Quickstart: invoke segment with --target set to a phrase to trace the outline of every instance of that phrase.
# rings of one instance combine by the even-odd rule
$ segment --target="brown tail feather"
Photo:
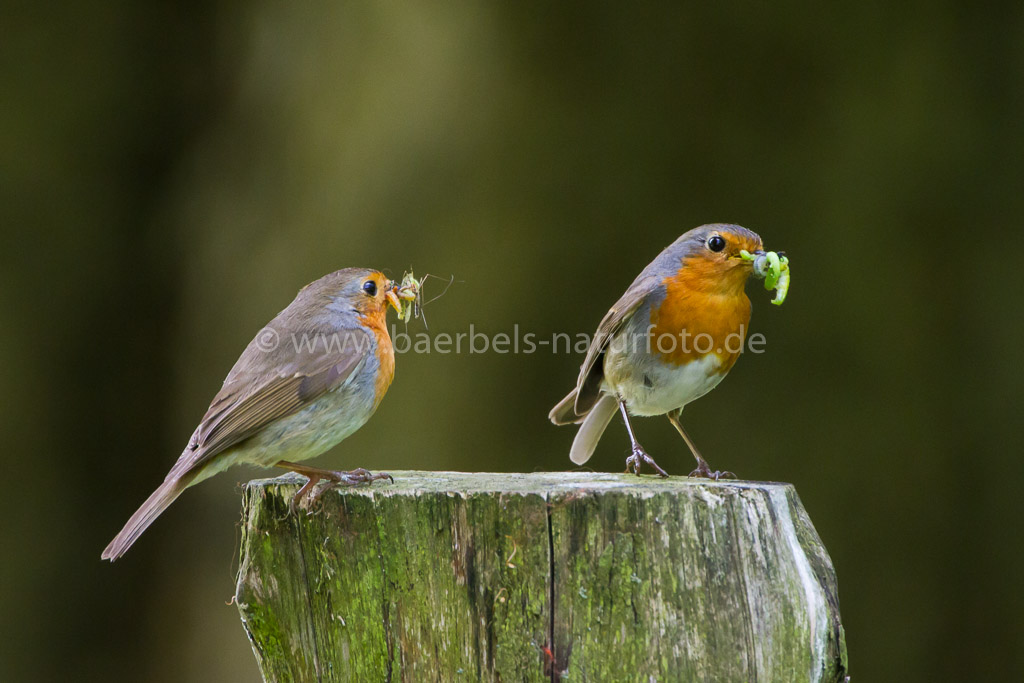
[[[556,425],[564,425],[578,423],[582,421],[585,416],[575,414],[575,403],[578,390],[574,389],[553,408],[549,414],[549,419]]]
[[[618,404],[614,397],[605,394],[600,398],[587,415],[575,436],[570,452],[570,459],[578,465],[584,464],[593,454],[601,437],[615,414]]]
[[[186,473],[185,476],[169,478],[154,491],[126,523],[124,527],[110,543],[102,553],[101,558],[113,561],[122,556],[148,527],[188,486],[195,477],[195,473]]]

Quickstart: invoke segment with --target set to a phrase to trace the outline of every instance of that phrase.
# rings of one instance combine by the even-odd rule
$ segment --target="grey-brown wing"
[[[252,343],[230,374],[200,423],[190,447],[194,454],[187,462],[179,462],[178,467],[185,471],[199,467],[223,451],[245,440],[270,423],[294,413],[347,380],[357,371],[367,356],[369,335],[361,330],[331,332],[331,347],[325,343],[323,348],[304,348],[285,357],[288,352],[271,354],[261,363],[259,357],[246,357],[254,351]]]
[[[634,282],[625,293],[610,309],[600,323],[589,347],[578,377],[575,409],[576,415],[586,415],[600,397],[600,388],[603,378],[603,366],[599,362],[610,341],[643,303],[648,295],[660,284],[660,278],[648,277]]]

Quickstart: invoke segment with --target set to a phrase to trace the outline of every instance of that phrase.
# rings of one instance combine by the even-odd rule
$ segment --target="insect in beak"
[[[757,251],[752,254],[742,249],[739,256],[744,260],[752,262],[755,276],[764,279],[766,290],[776,290],[776,295],[771,302],[776,305],[782,305],[787,295],[790,282],[790,273],[789,262],[784,252],[762,251]]]
[[[420,311],[422,288],[422,280],[415,278],[412,272],[407,272],[403,277],[401,284],[395,290],[397,298],[400,300],[399,319],[407,323],[411,317],[420,317]]]
[[[397,288],[397,298],[403,301],[416,301],[419,296],[418,283],[413,286],[404,286]]]

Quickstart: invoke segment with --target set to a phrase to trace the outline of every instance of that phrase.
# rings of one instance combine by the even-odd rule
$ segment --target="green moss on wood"
[[[593,473],[487,474],[396,472],[396,483],[329,492],[311,514],[290,515],[287,504],[303,479],[291,476],[249,483],[245,496],[242,555],[236,599],[264,676],[269,681],[467,680],[552,681],[658,680],[662,681],[843,680],[846,658],[833,566],[791,485],[654,479]]]

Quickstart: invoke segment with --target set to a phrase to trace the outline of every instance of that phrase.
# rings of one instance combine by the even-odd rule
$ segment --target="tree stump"
[[[235,597],[265,681],[788,681],[844,681],[847,659],[833,565],[791,484],[738,481],[713,481],[580,472],[513,474],[394,471],[395,483],[333,490],[306,512],[290,513],[288,504],[304,479],[295,475],[250,482],[245,489],[241,558]]]

